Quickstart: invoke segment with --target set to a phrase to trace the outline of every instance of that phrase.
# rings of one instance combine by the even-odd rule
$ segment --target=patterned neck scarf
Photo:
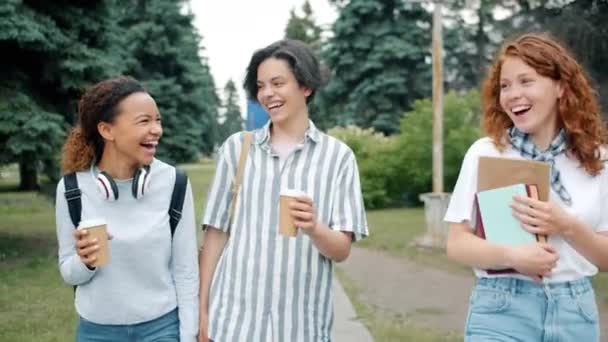
[[[569,206],[572,204],[571,196],[561,182],[560,177],[560,173],[555,166],[554,158],[566,150],[566,136],[565,132],[562,128],[548,148],[544,151],[540,151],[529,136],[529,135],[520,131],[514,127],[507,130],[512,146],[525,158],[549,163],[551,167],[551,172],[550,177],[552,189],[557,193],[563,202]]]

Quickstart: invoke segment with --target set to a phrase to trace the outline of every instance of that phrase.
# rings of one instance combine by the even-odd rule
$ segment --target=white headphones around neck
[[[138,168],[133,175],[131,191],[132,195],[135,199],[141,199],[150,187],[150,165],[146,165],[141,168]],[[98,189],[103,198],[109,201],[116,201],[119,197],[119,192],[116,183],[111,176],[104,171],[100,171],[95,180]],[[93,170],[94,162],[91,167],[91,174],[94,175]]]

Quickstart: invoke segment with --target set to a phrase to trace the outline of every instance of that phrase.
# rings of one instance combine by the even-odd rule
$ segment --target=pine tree
[[[321,116],[339,125],[354,124],[363,127],[371,127],[386,134],[398,132],[400,118],[414,100],[430,96],[431,90],[431,74],[430,55],[431,40],[430,29],[430,15],[420,4],[397,0],[353,0],[339,6],[339,16],[333,26],[333,35],[324,51],[324,59],[332,70],[332,76],[326,90],[320,94]]]
[[[183,13],[181,1],[163,0],[140,0],[136,2],[123,3],[123,18],[120,23],[128,29],[125,33],[129,42],[128,51],[134,58],[128,66],[128,73],[143,82],[157,102],[163,121],[163,134],[158,154],[161,159],[174,163],[195,160],[201,152],[210,154],[217,140],[217,111],[219,100],[215,91],[215,85],[206,61],[200,57],[200,49],[201,37],[197,34],[193,24],[193,14]]]
[[[121,47],[124,43],[118,29],[116,12],[111,1],[101,2],[24,2],[16,0],[7,0],[0,3],[0,48],[3,52],[0,56],[0,69],[3,79],[0,89],[0,163],[18,163],[20,172],[20,188],[24,190],[38,189],[38,171],[43,170],[53,181],[58,178],[58,154],[63,141],[66,123],[74,123],[77,100],[85,87],[99,80],[122,72],[125,68],[124,60],[128,59]]]
[[[199,153],[210,153],[217,142],[217,109],[219,105],[214,82],[205,59],[201,58],[200,37],[193,26],[191,13],[182,13],[184,2],[164,0],[123,2],[115,0],[85,2],[71,1],[39,2],[7,0],[0,4],[0,68],[3,79],[0,89],[0,164],[19,163],[22,190],[38,188],[38,172],[42,170],[54,181],[58,178],[58,157],[66,129],[74,124],[78,100],[87,87],[102,80],[122,74],[129,74],[142,80],[157,101],[164,121],[165,134],[159,150],[159,156],[170,161],[185,161],[194,159]]]
[[[237,90],[234,82],[230,79],[226,84],[224,91],[223,119],[224,119],[220,126],[221,142],[231,135],[242,130],[244,122],[242,116],[238,103],[239,102]]]
[[[302,6],[301,10],[303,14],[302,16],[297,15],[295,9],[290,10],[290,16],[285,32],[285,37],[302,41],[306,43],[319,55],[322,43],[322,28],[316,24],[312,8],[308,0],[306,0]]]

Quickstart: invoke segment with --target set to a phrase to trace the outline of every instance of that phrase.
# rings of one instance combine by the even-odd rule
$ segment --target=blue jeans
[[[585,278],[574,281],[554,284],[541,284],[513,278],[480,278],[477,282],[469,300],[469,310],[465,330],[465,342],[488,341],[515,341],[570,342],[592,342],[600,340],[599,333],[598,311],[593,290],[589,279]]]
[[[179,321],[176,309],[160,317],[150,321],[131,325],[110,325],[98,324],[88,321],[81,317],[78,326],[76,340],[78,342],[179,342]]]

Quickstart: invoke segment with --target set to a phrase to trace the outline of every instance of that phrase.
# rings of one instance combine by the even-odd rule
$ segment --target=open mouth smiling
[[[526,114],[530,110],[532,106],[530,105],[520,105],[511,108],[511,112],[516,116],[520,116]]]
[[[157,145],[158,145],[158,141],[146,141],[139,144],[143,147],[148,150],[153,151],[155,150]]]

